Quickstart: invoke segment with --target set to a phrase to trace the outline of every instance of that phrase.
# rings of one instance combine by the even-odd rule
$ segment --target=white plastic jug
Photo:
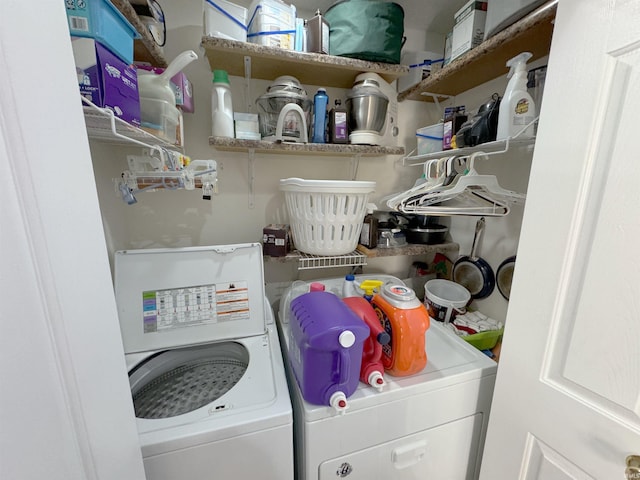
[[[170,79],[178,73],[190,63],[198,58],[197,54],[193,51],[189,50],[182,53],[175,58],[161,74],[157,74],[142,69],[138,69],[138,89],[141,97],[157,100],[162,100],[167,102],[171,105],[175,106],[175,94],[170,84]]]
[[[215,137],[234,137],[234,129],[233,112],[231,92],[227,72],[223,70],[213,70],[213,77],[212,100],[212,135]]]

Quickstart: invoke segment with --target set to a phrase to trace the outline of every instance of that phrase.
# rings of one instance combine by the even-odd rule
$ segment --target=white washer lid
[[[262,334],[266,332],[262,248],[260,243],[166,249],[151,249],[119,251],[115,253],[115,293],[125,353],[134,353]]]

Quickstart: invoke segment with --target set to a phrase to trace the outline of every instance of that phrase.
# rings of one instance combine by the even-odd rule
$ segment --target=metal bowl
[[[363,130],[381,133],[385,123],[388,101],[386,98],[371,96],[363,96],[361,97],[351,98],[346,100],[346,106],[348,113],[348,127],[350,131]]]

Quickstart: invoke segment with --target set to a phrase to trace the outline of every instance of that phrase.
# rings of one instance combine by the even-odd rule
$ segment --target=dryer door
[[[319,468],[319,480],[333,480],[344,477],[350,480],[369,480],[373,478],[385,478],[397,480],[411,480],[419,478],[445,480],[477,479],[479,435],[481,430],[482,414],[476,414],[449,423],[331,460],[322,463]]]

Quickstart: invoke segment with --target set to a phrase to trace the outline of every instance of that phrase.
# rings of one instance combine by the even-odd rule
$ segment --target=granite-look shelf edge
[[[458,58],[445,67],[409,89],[398,94],[398,101],[413,100],[433,102],[433,97],[422,95],[423,92],[436,93],[447,95],[455,95],[507,73],[506,61],[524,51],[529,51],[533,54],[532,61],[549,54],[554,20],[558,0],[550,0],[517,22],[491,37],[477,47]]]
[[[134,40],[134,59],[137,61],[147,62],[157,67],[167,67],[167,62],[160,48],[153,39],[147,28],[140,19],[129,1],[130,0],[111,0],[114,5],[125,17],[133,26],[139,34],[141,38]]]
[[[369,156],[400,155],[405,155],[405,147],[391,147],[360,145],[342,144],[321,144],[309,143],[305,144],[291,143],[278,143],[255,140],[247,140],[222,137],[210,137],[209,143],[217,149],[223,151],[248,151],[252,148],[257,153],[276,153],[296,155],[303,154],[333,156],[352,156],[356,155]]]
[[[265,46],[247,42],[204,36],[200,45],[205,49],[211,69],[224,69],[231,75],[244,77],[245,73],[244,56],[251,57],[251,77],[266,80],[272,80],[282,75],[294,75],[302,84],[344,88],[351,88],[357,74],[363,72],[375,72],[389,82],[409,73],[408,66],[365,61],[351,58],[296,51]]]
[[[388,248],[378,248],[370,249],[361,245],[357,245],[357,250],[370,258],[386,257],[393,256],[413,256],[434,253],[440,253],[459,252],[459,244],[451,242],[447,243],[433,245],[413,244],[408,244],[402,247]]]

